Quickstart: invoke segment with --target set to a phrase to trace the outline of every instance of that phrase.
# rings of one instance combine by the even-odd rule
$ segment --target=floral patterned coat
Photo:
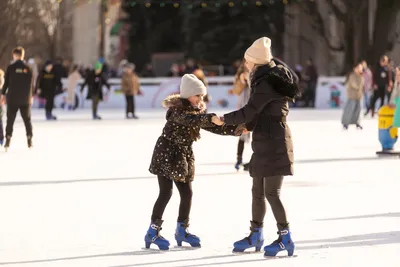
[[[149,170],[153,174],[165,177],[172,180],[185,183],[194,179],[195,168],[194,164],[195,160],[192,148],[192,144],[200,138],[200,128],[216,134],[223,135],[240,136],[245,126],[228,125],[218,126],[212,123],[211,119],[214,114],[204,114],[204,109],[199,109],[192,107],[185,107],[179,95],[173,95],[166,98],[163,102],[163,106],[168,108],[166,115],[166,121],[162,134],[158,139],[155,146]]]

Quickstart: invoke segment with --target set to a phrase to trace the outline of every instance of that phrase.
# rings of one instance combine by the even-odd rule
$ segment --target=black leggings
[[[254,223],[262,227],[264,219],[266,212],[266,198],[269,203],[279,228],[286,228],[289,224],[286,216],[286,212],[282,203],[280,199],[280,191],[282,186],[283,180],[283,176],[270,176],[272,177],[257,178],[253,176],[252,197],[252,218]]]
[[[126,115],[128,116],[129,112],[130,113],[133,115],[135,115],[135,102],[134,97],[133,95],[129,96],[131,95],[125,95],[126,99]]]
[[[175,183],[180,195],[181,200],[180,201],[178,222],[184,222],[188,223],[189,219],[190,209],[191,211],[192,197],[193,193],[192,190],[192,186],[191,182],[185,183],[179,182],[175,182],[163,176],[158,176],[159,190],[160,188],[159,195],[154,205],[153,212],[151,217],[151,221],[161,220],[165,209],[172,195],[173,191],[173,183]]]

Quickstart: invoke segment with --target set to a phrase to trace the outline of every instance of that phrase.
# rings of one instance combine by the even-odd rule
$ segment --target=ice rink
[[[251,179],[246,172],[235,170],[237,138],[219,136],[203,131],[201,140],[194,145],[196,160],[196,173],[190,231],[202,239],[202,248],[196,250],[176,248],[174,237],[179,199],[176,189],[165,213],[162,235],[171,241],[171,251],[144,250],[144,236],[149,224],[152,207],[158,194],[157,180],[148,170],[154,144],[164,124],[164,111],[139,111],[140,120],[125,120],[123,110],[100,110],[103,121],[91,121],[90,110],[73,112],[55,110],[59,120],[55,122],[44,121],[44,111],[35,110],[33,115],[34,131],[34,148],[30,151],[26,148],[25,131],[19,117],[9,152],[0,151],[0,266],[43,267],[78,267],[184,266],[188,267],[207,266],[268,266],[329,267],[360,266],[398,267],[400,250],[400,158],[377,158],[375,152],[380,149],[376,119],[363,120],[364,131],[353,128],[343,132],[340,122],[341,110],[316,111],[292,109],[288,120],[293,134],[295,153],[295,175],[285,179],[282,197],[288,213],[296,247],[295,258],[264,259],[262,253],[238,255],[231,254],[234,242],[248,235],[251,210]],[[277,238],[275,222],[268,208],[264,235],[268,244]],[[250,159],[251,147],[245,146],[245,160]],[[211,110],[222,115],[225,110]]]

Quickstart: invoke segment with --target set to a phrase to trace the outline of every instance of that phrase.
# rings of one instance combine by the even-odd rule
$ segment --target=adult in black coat
[[[36,84],[36,92],[40,98],[46,98],[45,112],[47,120],[55,120],[57,119],[52,113],[54,106],[54,100],[57,91],[62,91],[63,86],[61,81],[61,77],[54,72],[53,64],[51,61],[47,61],[45,64],[43,69],[38,76]]]
[[[87,84],[88,88],[87,95],[86,99],[92,100],[92,115],[94,120],[100,120],[101,118],[97,112],[99,103],[104,100],[103,91],[103,86],[107,86],[108,92],[110,91],[110,86],[107,81],[107,79],[102,71],[102,67],[103,67],[101,63],[96,63],[94,70],[90,70],[88,71],[84,82],[81,87],[81,94]]]
[[[224,115],[222,119],[227,125],[237,125],[245,123],[247,130],[253,131],[252,145],[253,153],[249,168],[250,174],[253,178],[252,197],[252,211],[251,232],[250,236],[234,244],[234,251],[241,251],[254,246],[258,251],[263,243],[263,223],[266,212],[266,205],[265,198],[267,198],[276,220],[279,231],[279,237],[277,241],[264,248],[266,256],[273,256],[280,251],[287,250],[289,254],[293,254],[294,247],[285,210],[280,199],[280,192],[284,176],[293,175],[293,146],[290,129],[286,121],[289,110],[288,102],[299,96],[299,91],[295,78],[290,70],[282,65],[277,65],[273,60],[271,52],[271,39],[264,37],[255,41],[248,49],[245,54],[246,68],[250,71],[251,89],[251,95],[247,105],[236,111]]]

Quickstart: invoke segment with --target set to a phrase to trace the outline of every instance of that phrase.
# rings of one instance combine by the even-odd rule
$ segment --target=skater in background
[[[135,72],[135,65],[131,63],[125,65],[121,80],[121,87],[122,91],[125,95],[126,101],[126,118],[129,119],[138,119],[138,118],[135,114],[135,96],[139,94],[140,94],[140,87],[139,78]]]
[[[9,148],[13,131],[14,121],[19,110],[25,126],[28,146],[31,149],[32,143],[33,131],[31,121],[31,106],[33,102],[33,74],[31,69],[24,61],[25,51],[23,47],[18,47],[12,50],[13,60],[13,64],[9,65],[6,71],[4,84],[2,89],[2,93],[0,103],[4,103],[4,97],[6,94],[7,107],[6,141],[4,145],[6,150]]]
[[[74,110],[75,108],[75,99],[77,87],[79,80],[83,79],[82,78],[81,74],[79,72],[78,65],[73,65],[73,66],[68,76],[67,83],[67,100],[68,110]]]
[[[375,113],[375,106],[378,99],[380,99],[381,104],[380,107],[384,106],[385,100],[385,94],[389,85],[389,79],[388,64],[389,60],[387,56],[385,56],[385,55],[381,57],[379,62],[377,66],[373,72],[373,90],[374,88],[373,94],[371,98],[370,105],[366,112],[365,113],[365,117],[371,110],[371,116],[374,117]]]
[[[253,247],[259,252],[264,242],[263,231],[264,219],[266,212],[265,197],[270,205],[277,223],[279,238],[271,244],[264,247],[265,256],[274,256],[281,251],[287,251],[289,256],[293,256],[294,246],[285,209],[280,198],[280,194],[283,183],[284,176],[293,175],[293,146],[290,129],[286,122],[286,118],[289,112],[288,103],[301,95],[295,79],[291,71],[282,65],[278,65],[272,60],[271,45],[271,40],[265,36],[254,42],[245,52],[245,65],[250,73],[251,96],[247,104],[241,109],[224,115],[221,119],[228,125],[236,125],[245,123],[247,131],[253,131],[252,142],[253,153],[249,167],[250,175],[253,179],[252,194],[252,211],[251,232],[249,236],[234,243],[234,252],[242,252],[246,249]]]
[[[362,126],[360,124],[360,117],[362,109],[362,99],[364,88],[363,65],[359,62],[353,69],[346,79],[347,99],[343,112],[342,118],[342,122],[343,128],[347,130],[349,125],[356,125],[357,129],[362,129]]]
[[[45,109],[45,115],[47,120],[57,120],[57,117],[52,114],[54,106],[54,100],[57,91],[61,90],[62,86],[61,77],[54,72],[53,65],[52,61],[47,61],[44,66],[43,70],[38,76],[36,84],[36,93],[40,98],[44,98],[46,100]]]
[[[394,121],[393,126],[399,128],[400,126],[400,66],[398,66],[395,70],[396,75],[395,76],[395,81],[393,85],[393,88],[389,105],[396,108],[394,117]]]
[[[238,96],[238,109],[244,107],[247,103],[250,97],[250,88],[248,84],[249,74],[244,65],[244,61],[238,66],[237,72],[235,76],[234,87],[231,93]],[[250,141],[250,133],[243,133],[239,138],[237,150],[237,161],[235,165],[235,169],[239,170],[241,165],[243,164],[243,159],[244,145]],[[248,170],[249,163],[247,163],[242,166],[244,166],[244,170]]]
[[[111,88],[102,72],[102,63],[96,63],[94,70],[89,70],[85,80],[81,87],[80,93],[82,93],[86,85],[88,86],[88,90],[86,99],[92,99],[92,116],[93,120],[101,120],[101,118],[98,114],[98,106],[100,101],[103,101],[104,97],[103,96],[103,86],[107,86],[109,94]]]
[[[181,78],[180,95],[172,95],[166,98],[163,102],[163,106],[168,108],[166,115],[166,122],[162,134],[158,139],[155,146],[149,170],[152,174],[157,175],[159,187],[159,195],[155,203],[151,217],[151,223],[145,236],[146,249],[150,247],[150,243],[158,246],[160,250],[168,250],[170,245],[169,241],[160,235],[163,213],[172,195],[173,183],[175,183],[180,195],[180,200],[179,213],[175,235],[178,246],[181,246],[183,242],[189,243],[192,247],[200,247],[200,238],[188,232],[189,222],[189,218],[192,202],[192,183],[194,178],[195,172],[194,166],[195,162],[192,147],[193,142],[200,139],[200,128],[221,135],[232,135],[239,136],[241,133],[241,127],[237,126],[225,126],[221,122],[218,127],[214,122],[220,121],[215,114],[204,114],[204,106],[203,97],[207,94],[207,90],[204,84],[192,74],[186,74]]]
[[[207,79],[203,70],[202,67],[197,65],[196,69],[193,72],[194,75],[201,81],[202,81],[206,88],[208,88],[208,84]],[[205,95],[203,100],[206,105],[208,105],[209,102],[211,102],[211,97],[208,93],[207,95]],[[204,112],[207,112],[207,108],[206,106],[206,111]]]
[[[371,97],[371,91],[373,87],[373,80],[372,73],[368,66],[367,62],[364,59],[361,63],[363,67],[364,86],[363,91],[363,100],[365,107],[366,110],[368,110],[370,105]]]
[[[3,117],[4,101],[0,101],[0,145],[1,147],[4,143],[4,132],[3,121]],[[0,89],[2,89],[4,84],[4,72],[1,68],[0,70]],[[3,100],[5,99],[0,99]]]

